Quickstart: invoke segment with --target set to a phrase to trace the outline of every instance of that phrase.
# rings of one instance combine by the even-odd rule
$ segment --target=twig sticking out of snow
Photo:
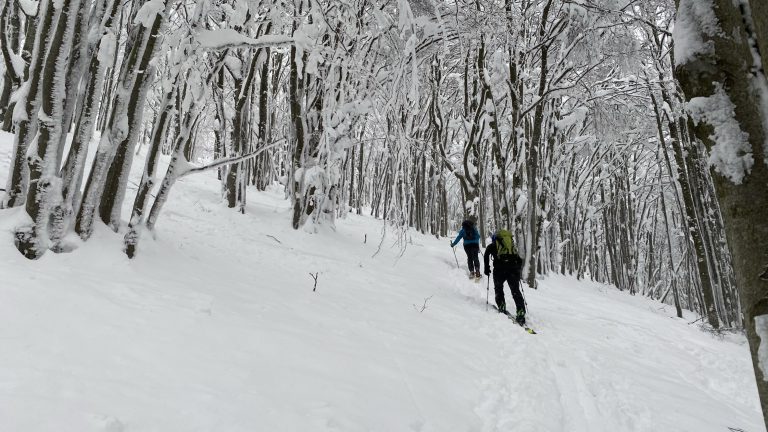
[[[433,295],[424,299],[423,305],[420,307],[419,307],[415,304],[413,304],[414,310],[415,310],[420,313],[427,309],[427,304],[429,300],[433,297]]]
[[[315,292],[317,287],[317,280],[319,275],[319,271],[314,274],[310,272],[309,275],[314,279],[314,283],[313,292]]]
[[[265,235],[270,238],[271,238],[280,244],[282,244],[282,242],[278,239],[275,237],[271,235]]]

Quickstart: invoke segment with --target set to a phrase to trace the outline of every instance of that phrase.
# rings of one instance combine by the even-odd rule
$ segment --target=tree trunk
[[[62,0],[52,37],[51,48],[45,57],[41,78],[40,114],[38,116],[39,130],[33,154],[28,157],[29,165],[29,186],[25,209],[32,222],[31,225],[19,227],[16,231],[16,247],[28,259],[36,259],[43,255],[48,246],[48,228],[51,212],[60,196],[61,181],[58,177],[59,167],[58,160],[60,140],[59,135],[63,132],[61,126],[61,118],[63,114],[64,80],[67,70],[66,58],[71,42],[74,17],[72,10],[78,10],[79,0]],[[51,12],[55,8],[52,2],[48,7]]]
[[[144,223],[144,216],[147,207],[149,195],[155,184],[155,177],[157,169],[158,159],[162,149],[162,145],[166,138],[168,128],[172,114],[174,96],[177,90],[178,74],[175,80],[170,84],[171,88],[167,92],[160,106],[160,110],[152,129],[152,135],[146,158],[145,166],[141,181],[138,188],[129,224],[128,231],[124,237],[124,251],[129,258],[134,258],[136,248]]]
[[[139,127],[143,109],[141,102],[146,93],[146,78],[152,71],[149,62],[153,57],[164,14],[157,13],[149,28],[138,26],[133,37],[118,79],[111,111],[83,193],[83,198],[79,209],[75,229],[82,239],[88,239],[92,233],[95,214],[97,207],[103,219],[115,229],[119,223],[119,216],[130,160],[132,156],[133,144],[139,133],[132,130]],[[115,160],[118,149],[122,156]],[[126,154],[126,150],[131,150],[131,155]]]
[[[718,19],[719,25],[718,31],[712,31],[710,21],[698,14],[702,7],[693,0],[678,0],[678,26],[676,32],[684,31],[684,38],[698,37],[706,48],[682,58],[678,56],[678,77],[688,101],[695,99],[694,118],[699,121],[694,130],[696,135],[709,149],[730,154],[744,165],[730,166],[722,162],[715,164],[719,171],[714,178],[734,264],[734,270],[742,302],[747,333],[765,422],[768,427],[768,370],[762,370],[760,365],[768,361],[763,344],[768,344],[768,199],[765,192],[768,188],[768,166],[765,143],[768,137],[760,98],[768,98],[768,91],[764,71],[755,61],[768,36],[765,32],[765,14],[759,15],[742,14],[738,6],[729,0],[714,0],[707,12]],[[745,132],[749,137],[722,133],[725,127]],[[748,3],[758,6],[756,10],[765,12],[764,2],[752,0]],[[752,27],[752,16],[758,18],[759,27]],[[764,43],[750,48],[750,40]],[[714,114],[706,109],[721,111]]]
[[[38,10],[38,17],[30,18],[31,22],[27,29],[24,51],[31,53],[24,85],[25,89],[17,103],[23,105],[23,116],[13,119],[16,133],[11,159],[11,166],[7,183],[5,200],[0,207],[15,207],[24,204],[27,195],[29,176],[29,168],[25,160],[29,144],[37,130],[38,100],[43,65],[47,52],[49,39],[53,30],[54,8],[50,1],[41,1]]]

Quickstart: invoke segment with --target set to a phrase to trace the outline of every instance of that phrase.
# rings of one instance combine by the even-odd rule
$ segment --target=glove
[[[487,276],[488,276],[492,273],[491,272],[490,268],[486,267],[484,270],[484,274]]]
[[[449,241],[451,248],[455,247],[454,246],[454,243],[451,241]]]

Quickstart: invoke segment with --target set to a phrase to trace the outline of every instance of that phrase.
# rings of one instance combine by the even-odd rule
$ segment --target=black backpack
[[[464,231],[464,239],[467,240],[472,240],[474,239],[475,231],[475,227],[474,223],[470,220],[465,220],[462,224],[462,228]]]

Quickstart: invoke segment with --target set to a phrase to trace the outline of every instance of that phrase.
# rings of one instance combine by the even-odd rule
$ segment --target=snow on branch
[[[220,29],[216,30],[202,30],[197,33],[196,40],[204,50],[221,50],[230,48],[259,48],[268,47],[287,46],[294,43],[294,39],[290,37],[281,35],[265,35],[258,38],[252,38],[244,35],[232,29]]]
[[[281,138],[273,143],[248,154],[240,156],[235,156],[217,160],[202,166],[194,166],[190,164],[188,165],[179,173],[178,178],[180,178],[195,173],[197,173],[214,169],[224,166],[242,162],[255,157],[268,150],[282,145],[286,138]]]
[[[35,0],[18,0],[18,3],[22,10],[24,14],[30,17],[34,17],[37,16],[39,5],[39,1]]]
[[[142,5],[136,14],[133,21],[134,25],[142,24],[146,28],[151,28],[154,21],[157,15],[162,14],[165,8],[165,3],[161,0],[150,0]]]

